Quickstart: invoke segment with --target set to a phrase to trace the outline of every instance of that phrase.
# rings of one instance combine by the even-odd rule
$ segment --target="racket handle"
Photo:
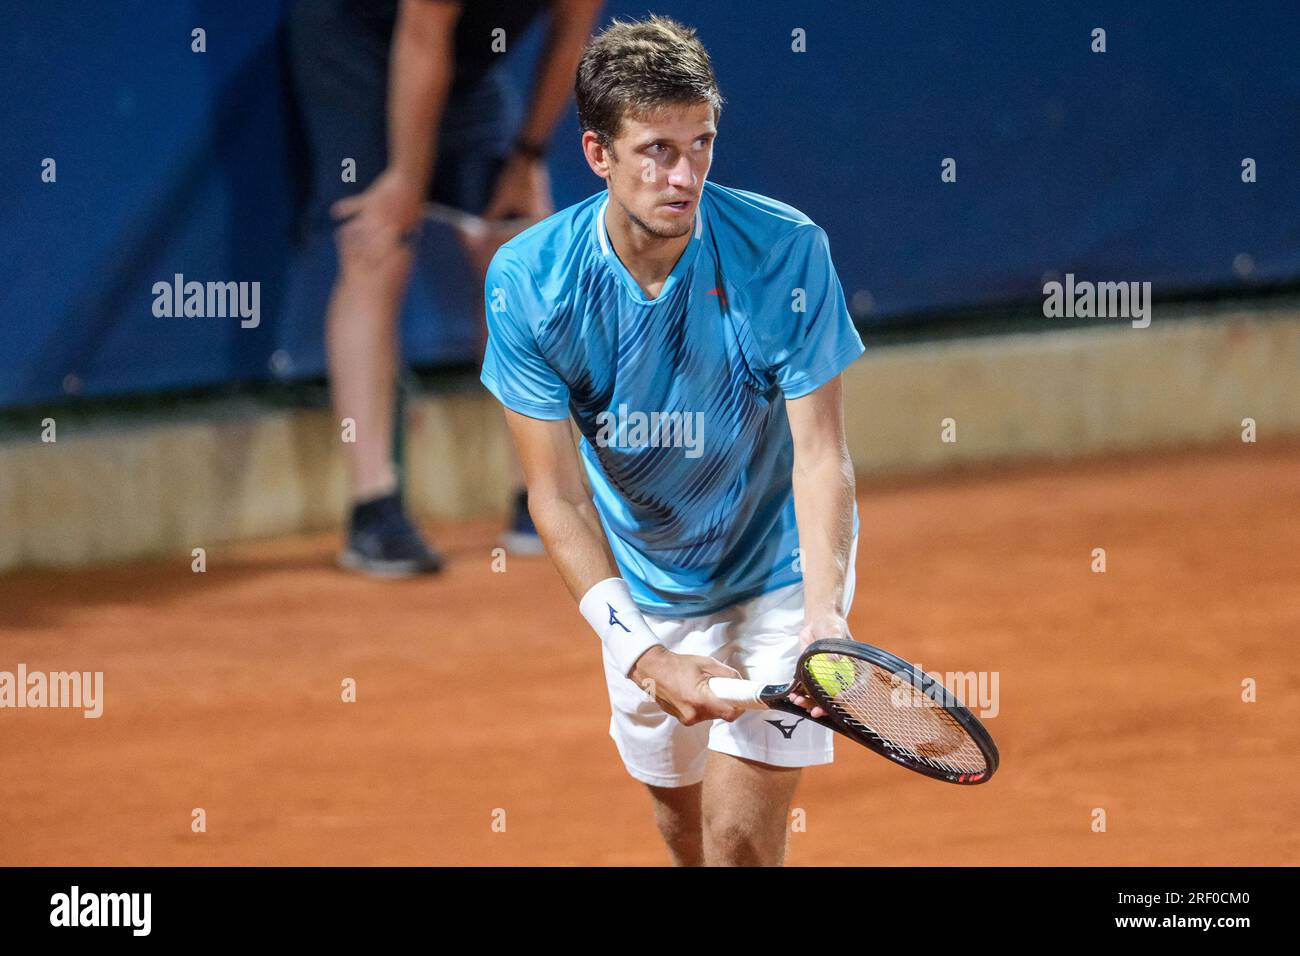
[[[488,222],[473,214],[451,207],[435,203],[426,203],[423,209],[424,219],[445,224],[458,230],[471,239],[479,239],[488,233]]]
[[[716,696],[725,701],[736,704],[745,709],[766,709],[767,705],[763,703],[760,696],[766,685],[757,682],[735,678],[718,677],[708,680],[709,690]]]
[[[437,203],[426,203],[423,207],[423,215],[426,220],[446,224],[456,229],[469,239],[478,240],[485,238],[494,233],[506,238],[511,237],[533,224],[531,220],[520,218],[501,220],[489,220],[457,208]]]

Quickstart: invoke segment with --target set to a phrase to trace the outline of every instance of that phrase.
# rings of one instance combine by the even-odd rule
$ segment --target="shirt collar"
[[[609,202],[608,194],[597,208],[595,227],[602,255],[613,270],[620,276],[631,295],[642,304],[653,304],[662,300],[676,285],[682,274],[689,270],[699,246],[704,227],[703,204],[703,190],[697,204],[696,213],[692,235],[656,299],[648,299],[613,248],[606,231],[605,216]]]

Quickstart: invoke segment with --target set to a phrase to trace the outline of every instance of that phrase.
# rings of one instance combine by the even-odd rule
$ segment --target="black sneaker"
[[[344,568],[383,578],[398,578],[439,571],[443,565],[443,558],[426,543],[404,513],[399,495],[396,493],[354,505],[350,519],[346,549],[339,555],[338,562]]]
[[[510,522],[507,528],[501,537],[501,544],[511,553],[528,556],[544,554],[544,546],[528,510],[526,489],[520,489],[516,494]]]

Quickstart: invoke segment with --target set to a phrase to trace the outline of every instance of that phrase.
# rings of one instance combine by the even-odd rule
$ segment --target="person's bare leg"
[[[801,775],[799,768],[780,768],[710,750],[703,788],[703,829],[705,866],[779,866],[784,865],[789,809]]]
[[[335,426],[341,430],[344,418],[355,420],[355,443],[343,443],[353,501],[389,495],[397,487],[392,448],[398,342],[397,321],[412,262],[412,252],[403,246],[377,261],[362,261],[345,253],[340,253],[340,271],[331,295],[326,322],[326,335],[332,404],[336,415]]]
[[[656,823],[662,836],[667,844],[675,866],[702,866],[704,862],[701,823],[701,783],[684,787],[666,788],[647,785],[653,801]]]

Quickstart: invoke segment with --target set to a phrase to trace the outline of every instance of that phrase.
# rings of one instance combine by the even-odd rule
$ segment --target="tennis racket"
[[[775,686],[734,678],[711,678],[708,687],[717,697],[746,709],[775,709],[815,721],[910,770],[952,784],[969,785],[987,782],[999,766],[999,751],[980,721],[950,692],[921,669],[888,652],[855,640],[815,640],[800,656],[793,682]],[[786,698],[792,693],[812,698],[826,713],[818,719]]]
[[[515,218],[496,220],[489,220],[474,214],[447,205],[429,202],[423,206],[423,216],[425,220],[445,224],[454,228],[469,240],[480,241],[492,238],[502,243],[533,224],[534,220],[523,218]]]
[[[423,221],[450,226],[467,242],[474,243],[491,244],[493,249],[534,224],[535,220],[519,217],[491,220],[445,204],[426,202],[422,208],[421,217]],[[401,237],[400,241],[404,244],[413,246],[418,242],[420,231],[418,227]],[[342,225],[354,219],[357,213],[353,213],[336,221],[336,225]]]

